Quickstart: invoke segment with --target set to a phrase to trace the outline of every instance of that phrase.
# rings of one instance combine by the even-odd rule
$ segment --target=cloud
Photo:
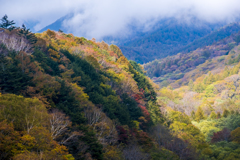
[[[35,31],[44,27],[69,13],[73,13],[73,16],[63,22],[63,26],[70,32],[80,36],[84,36],[88,38],[96,37],[98,40],[104,36],[109,36],[113,35],[124,36],[130,34],[129,26],[133,23],[146,29],[150,27],[161,18],[174,17],[184,21],[188,19],[188,17],[195,17],[208,22],[231,21],[235,19],[240,13],[240,0],[162,0],[85,0],[43,0],[39,1],[25,0],[1,0],[0,15],[8,14],[9,19],[13,19],[19,23],[29,21],[35,22]]]

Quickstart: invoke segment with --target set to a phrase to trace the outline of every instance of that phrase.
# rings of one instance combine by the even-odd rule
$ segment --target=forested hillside
[[[206,56],[200,66],[203,71],[196,74],[185,74],[186,78],[179,81],[168,80],[171,84],[162,81],[160,88],[147,77],[141,65],[127,59],[116,45],[109,45],[104,42],[96,42],[95,39],[89,40],[69,34],[48,30],[42,33],[32,33],[24,25],[20,28],[14,26],[14,22],[9,20],[4,15],[0,27],[0,159],[28,160],[35,159],[42,159],[47,160],[58,159],[71,160],[75,159],[122,160],[174,160],[227,159],[231,160],[238,159],[240,154],[239,135],[240,131],[239,100],[239,82],[240,78],[238,74],[240,68],[239,59],[238,33],[219,43],[210,52],[200,51],[199,56]],[[218,71],[206,72],[217,67]],[[229,66],[220,70],[222,65]],[[185,55],[190,57],[191,53]]]
[[[144,66],[148,75],[152,77],[160,86],[161,88],[158,93],[158,100],[161,105],[161,110],[166,120],[173,135],[190,142],[193,146],[198,144],[201,141],[206,143],[197,146],[200,148],[203,159],[215,159],[219,160],[234,159],[239,159],[240,151],[240,143],[239,139],[240,129],[240,103],[239,86],[240,78],[239,74],[240,68],[240,47],[239,43],[240,33],[236,33],[222,40],[217,42],[210,46],[205,46],[187,54],[180,54],[162,59],[149,63]]]
[[[20,28],[13,27],[14,22],[7,20],[7,16],[3,16],[0,32],[0,90],[0,159],[110,159],[159,159],[171,159],[188,158],[195,159],[197,150],[188,143],[172,135],[164,124],[165,120],[160,111],[160,106],[157,100],[156,87],[143,73],[142,68],[136,62],[127,60],[118,47],[114,45],[110,46],[103,42],[97,42],[93,39],[89,40],[60,32],[56,32],[49,30],[40,34],[33,34],[24,26]],[[166,139],[159,138],[164,135]],[[182,146],[187,150],[182,150]],[[161,134],[158,129],[162,130]]]
[[[206,141],[205,145],[198,147],[202,148],[201,153],[205,159],[215,159],[219,160],[232,159],[240,159],[240,143],[239,139],[240,129],[240,116],[239,82],[240,78],[239,74],[240,64],[238,58],[235,54],[240,46],[237,47],[232,49],[228,56],[224,57],[226,62],[231,65],[221,69],[225,65],[221,64],[217,65],[220,69],[209,71],[206,75],[204,71],[196,73],[194,80],[190,79],[184,79],[189,83],[186,85],[182,84],[176,86],[174,83],[160,89],[158,97],[158,101],[161,102],[161,108],[162,114],[166,117],[167,123],[171,123],[169,127],[173,133],[175,135],[182,139],[186,139],[193,145],[201,141]],[[220,58],[204,63],[205,67],[202,66],[197,69],[205,69],[213,65],[210,64],[214,62],[218,63]],[[195,127],[199,129],[194,131],[191,128]],[[221,61],[225,60],[221,57]]]
[[[231,67],[238,62],[240,57],[239,52],[240,32],[232,35],[211,45],[202,47],[195,50],[186,54],[182,54],[180,53],[174,56],[170,56],[166,58],[153,61],[148,63],[143,66],[146,71],[148,76],[152,78],[155,82],[160,84],[160,86],[166,86],[169,84],[171,84],[173,88],[177,88],[183,84],[187,84],[190,79],[194,80],[203,74],[209,73],[207,72],[212,70],[215,74],[219,72],[225,68],[225,66]]]
[[[224,24],[210,24],[202,22],[197,20],[193,20],[190,25],[184,22],[179,22],[176,20],[171,20],[162,23],[159,28],[154,31],[144,35],[143,36],[127,42],[123,42],[120,46],[123,52],[126,57],[139,63],[147,63],[156,59],[164,58],[168,56],[175,55],[179,53],[186,53],[194,50],[200,47],[206,46],[225,38],[231,35],[240,31],[240,26],[238,22],[230,24],[221,28],[220,28]]]

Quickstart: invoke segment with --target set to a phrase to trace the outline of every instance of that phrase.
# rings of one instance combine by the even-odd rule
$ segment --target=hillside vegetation
[[[158,100],[161,105],[161,110],[172,133],[180,138],[188,141],[193,145],[201,140],[207,143],[198,147],[202,148],[201,152],[203,159],[215,159],[219,160],[232,159],[239,159],[240,152],[240,143],[239,139],[240,129],[240,96],[239,92],[240,76],[240,48],[239,41],[240,33],[237,33],[230,36],[223,40],[219,41],[212,45],[201,48],[187,54],[178,54],[178,55],[155,61],[146,65],[147,74],[154,76],[158,75],[159,77],[152,78],[162,86],[158,93]],[[194,126],[199,130],[193,131]]]
[[[202,47],[195,50],[186,54],[182,54],[180,53],[174,56],[170,56],[166,58],[153,61],[148,63],[143,66],[146,71],[148,76],[152,78],[156,82],[160,84],[161,86],[165,86],[171,83],[171,85],[175,88],[188,83],[190,79],[194,80],[203,74],[205,74],[212,70],[212,71],[217,73],[224,69],[226,66],[231,67],[234,63],[236,64],[239,60],[240,56],[239,55],[239,51],[240,33],[235,33],[230,36],[211,45]]]
[[[95,41],[95,39],[89,40],[69,34],[48,30],[42,33],[33,34],[26,27],[16,28],[13,21],[8,21],[5,15],[0,26],[0,143],[0,159],[12,159],[16,160],[29,159],[42,159],[46,160],[59,159],[69,160],[78,159],[119,160],[123,159],[128,160],[182,160],[189,159],[193,160],[208,159],[239,159],[240,144],[239,135],[240,131],[239,126],[240,121],[239,110],[239,80],[238,47],[235,41],[229,54],[223,60],[215,59],[222,63],[226,62],[230,66],[218,72],[203,72],[194,78],[180,82],[175,81],[170,85],[166,83],[166,87],[161,89],[148,78],[140,65],[133,61],[128,61],[117,46]],[[214,55],[212,60],[204,63],[214,62]]]
[[[222,27],[221,24],[209,24],[197,21],[197,20],[193,21],[191,25],[184,22],[180,22],[172,20],[169,22],[163,22],[162,26],[161,26],[153,32],[144,35],[131,41],[120,44],[120,47],[126,57],[139,63],[147,63],[152,61],[156,59],[164,58],[168,56],[175,55],[179,53],[187,53],[201,47],[212,44],[231,35],[231,34],[236,33],[240,31],[240,26],[238,22],[230,24],[226,26]]]
[[[93,39],[89,40],[60,32],[56,32],[49,30],[40,34],[33,34],[24,26],[20,28],[13,27],[14,23],[7,20],[7,15],[2,20],[0,32],[0,92],[0,151],[1,159],[117,159],[159,159],[179,159],[186,158],[194,159],[198,157],[198,150],[185,141],[174,136],[169,131],[160,110],[160,106],[157,100],[156,85],[144,75],[141,67],[136,62],[127,60],[117,46],[113,45],[109,46],[104,42],[97,42]],[[162,136],[167,137],[162,140]]]

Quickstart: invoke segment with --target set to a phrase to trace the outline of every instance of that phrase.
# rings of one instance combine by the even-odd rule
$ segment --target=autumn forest
[[[109,45],[103,41],[98,43],[94,38],[90,40],[65,33],[61,30],[55,31],[49,29],[41,33],[33,33],[24,25],[16,27],[14,21],[9,20],[7,14],[0,21],[0,160],[10,159],[17,160],[133,160],[240,160],[240,44],[240,32],[226,33],[221,39],[216,38],[216,34],[211,34],[188,46],[183,52],[149,62],[142,65],[132,60],[126,58],[119,47],[113,44]],[[234,24],[227,27],[235,29],[240,24]],[[215,33],[223,33],[226,27]]]

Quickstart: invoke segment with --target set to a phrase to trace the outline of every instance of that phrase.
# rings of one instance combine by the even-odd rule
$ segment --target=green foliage
[[[32,84],[31,81],[32,77],[30,77],[25,73],[23,72],[21,68],[17,67],[20,65],[20,61],[16,58],[16,54],[12,52],[11,56],[11,60],[8,59],[2,55],[0,55],[0,65],[1,63],[0,70],[0,78],[1,76],[0,83],[0,89],[4,92],[11,93],[20,94],[20,91],[24,90],[28,86]]]
[[[111,44],[110,46],[110,50],[117,54],[119,57],[123,56],[122,51],[115,45]]]
[[[240,158],[240,145],[237,144],[232,142],[220,141],[222,142],[215,143],[215,144],[210,146],[211,150],[212,150],[212,154],[210,154],[209,158],[214,158],[218,160],[236,160]]]
[[[195,114],[195,120],[199,122],[200,120],[205,119],[204,114],[204,113],[201,107],[198,107],[198,108]]]
[[[204,90],[205,89],[203,84],[201,83],[196,83],[198,84],[194,85],[194,91],[199,92],[197,93],[202,93]]]
[[[47,155],[51,159],[97,159],[104,159],[106,148],[116,147],[120,144],[122,136],[132,142],[137,142],[137,148],[142,148],[149,153],[152,147],[156,147],[154,142],[145,131],[153,124],[163,123],[163,119],[152,83],[143,73],[142,67],[135,62],[130,62],[123,56],[121,51],[117,46],[97,43],[93,40],[89,41],[83,38],[75,38],[70,34],[65,37],[65,34],[48,30],[42,34],[33,34],[24,26],[13,31],[5,34],[15,34],[22,37],[35,47],[30,56],[23,53],[10,53],[4,45],[1,45],[0,70],[0,76],[4,78],[0,80],[1,93],[10,93],[21,94],[28,97],[38,97],[36,98],[25,98],[21,96],[6,94],[0,95],[0,125],[5,118],[8,126],[12,121],[14,129],[19,133],[24,142],[20,141],[15,145],[21,149],[15,148],[11,149],[9,159],[27,159],[28,156],[36,160],[40,152],[43,159],[47,159]],[[59,124],[53,124],[51,120],[53,110],[58,110],[64,117],[67,123],[58,121]],[[54,129],[54,125],[58,125],[65,128],[60,130],[64,132],[56,138],[53,138],[52,133]],[[125,91],[122,83],[125,83],[124,76],[127,76],[131,91]],[[73,53],[81,47],[80,45],[84,45],[84,57]],[[120,145],[118,152],[112,152],[121,155],[120,151],[123,147]],[[118,131],[117,125],[123,126],[121,131]],[[162,156],[172,151],[163,151]],[[2,144],[0,144],[0,155],[2,152]],[[108,57],[113,54],[114,59]],[[5,128],[9,128],[3,121]]]
[[[7,30],[12,30],[16,27],[12,26],[16,23],[12,20],[13,21],[10,21],[8,20],[8,16],[6,15],[4,15],[1,20],[2,22],[0,24],[0,28],[9,29]]]
[[[23,23],[22,28],[19,29],[18,34],[19,35],[24,38],[28,40],[30,44],[35,44],[37,42],[37,38],[36,37],[30,30],[31,29],[27,29],[25,25]]]
[[[150,114],[151,119],[154,125],[155,124],[159,124],[163,122],[162,113],[161,115],[160,107],[157,103],[156,105],[156,102],[150,101],[148,102],[148,106],[147,108]]]
[[[187,124],[191,124],[191,122],[188,116],[185,114],[178,111],[170,110],[168,113],[168,119],[173,122],[177,121],[183,123]]]
[[[151,155],[151,159],[154,160],[160,160],[158,159],[165,160],[179,160],[179,157],[173,152],[164,148],[160,148],[162,149],[156,149],[152,150]]]
[[[43,68],[45,72],[51,75],[59,75],[60,73],[58,65],[58,63],[54,61],[48,56],[38,49],[36,47],[33,53],[34,59],[38,62],[39,62],[41,67]]]
[[[127,109],[130,115],[132,121],[133,120],[138,120],[139,118],[139,117],[143,116],[143,114],[141,110],[137,105],[136,101],[128,96],[127,94],[123,94],[121,98],[122,98],[123,105],[124,103],[127,107]]]
[[[240,127],[237,128],[231,132],[231,139],[232,141],[240,144]]]
[[[207,97],[214,97],[215,96],[214,91],[215,88],[214,85],[210,85],[206,87],[205,92],[206,90],[205,95]]]
[[[9,123],[10,122],[13,122],[14,128],[19,131],[29,131],[34,126],[42,125],[46,125],[47,124],[46,120],[44,123],[44,121],[48,115],[46,109],[39,100],[35,98],[35,99],[26,98],[12,94],[3,94],[5,95],[0,95],[0,119],[7,119]]]
[[[212,111],[209,117],[212,119],[216,119],[217,118],[217,114],[213,111]]]
[[[142,69],[140,65],[140,64],[137,63],[137,62],[130,60],[129,61],[130,63],[136,71],[142,74],[144,74]]]
[[[145,98],[149,101],[150,100],[156,101],[156,95],[157,95],[155,91],[154,90],[153,86],[151,85],[149,81],[143,74],[139,73],[134,69],[132,65],[129,65],[129,72],[134,75],[133,77],[135,81],[136,81],[139,88],[139,89],[143,89],[144,90],[144,94]]]
[[[224,109],[223,114],[222,116],[226,118],[229,114],[229,111],[226,109]]]
[[[193,80],[191,79],[188,84],[189,88],[189,90],[193,90],[194,84],[193,85]]]

